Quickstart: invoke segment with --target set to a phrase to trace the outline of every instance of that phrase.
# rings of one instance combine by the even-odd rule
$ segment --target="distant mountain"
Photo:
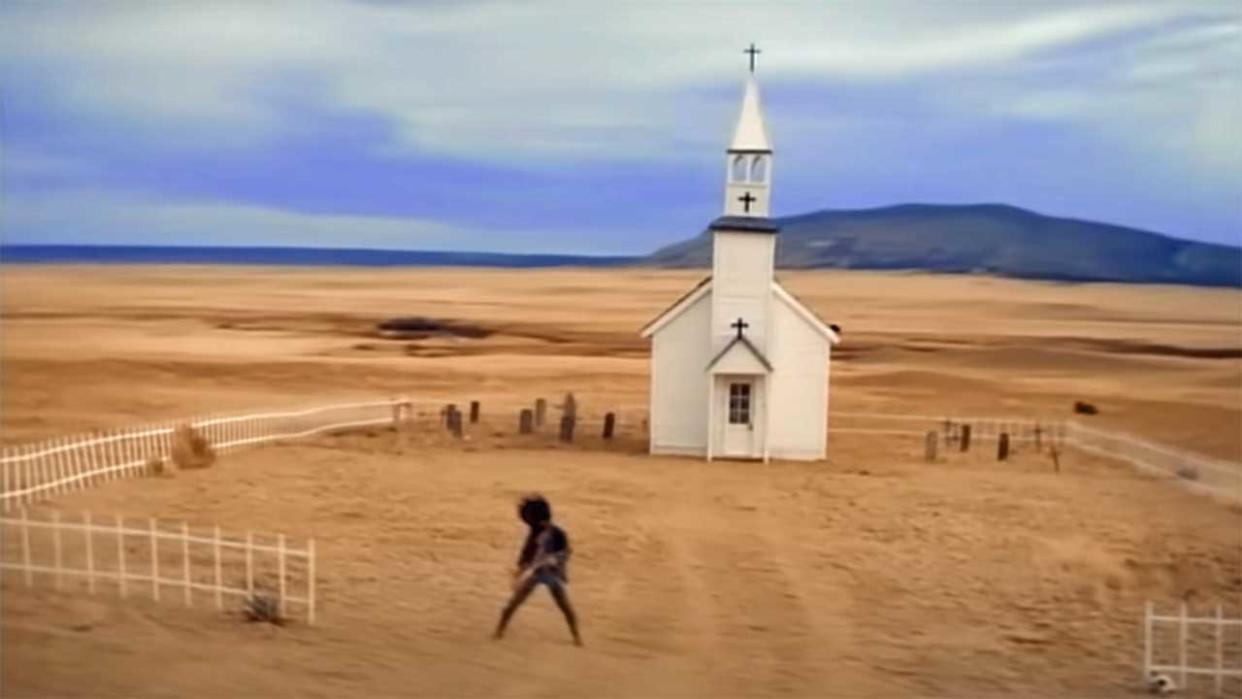
[[[569,266],[601,267],[631,263],[638,258],[566,255],[360,249],[272,247],[107,246],[99,245],[0,245],[0,264],[183,264],[301,266],[358,266],[369,267],[392,266],[460,266],[522,268]]]
[[[867,210],[827,210],[776,219],[781,227],[777,240],[777,265],[786,268],[914,269],[958,273],[984,273],[1017,277],[1083,281],[1106,281],[1231,286],[1242,286],[1242,248],[1183,240],[1148,231],[1107,224],[1048,216],[1006,205],[940,205],[908,204]],[[711,264],[711,232],[704,231],[700,236],[659,249],[640,263],[668,267],[705,267]]]

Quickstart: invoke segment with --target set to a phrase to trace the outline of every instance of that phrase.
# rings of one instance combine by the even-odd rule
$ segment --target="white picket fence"
[[[1219,697],[1229,690],[1229,695],[1242,697],[1242,616],[1228,618],[1219,604],[1210,616],[1193,616],[1184,602],[1180,604],[1177,615],[1161,615],[1156,613],[1153,603],[1149,601],[1145,607],[1144,625],[1143,680],[1148,682],[1154,673],[1166,674],[1174,678],[1180,690],[1187,691],[1190,678],[1205,677],[1211,679],[1213,694]],[[1162,636],[1159,632],[1162,627],[1168,631]]]
[[[1157,476],[1173,479],[1180,485],[1194,492],[1213,496],[1230,502],[1242,502],[1242,464],[1209,457],[1182,449],[1167,446],[1119,433],[1106,431],[1075,422],[1070,425],[1068,444],[1087,453],[1125,461],[1142,471]]]
[[[143,475],[152,459],[170,459],[175,430],[181,425],[189,425],[199,432],[217,452],[228,452],[248,446],[303,437],[330,431],[393,423],[399,410],[408,409],[409,402],[400,398],[381,401],[337,404],[296,411],[230,416],[217,416],[166,422],[138,427],[110,430],[92,435],[56,438],[28,445],[5,447],[0,451],[0,500],[5,511],[63,493],[86,488],[105,481]]]
[[[284,535],[225,534],[218,525],[205,531],[185,523],[147,519],[139,524],[119,515],[103,519],[84,512],[76,521],[62,519],[61,511],[51,510],[43,518],[33,517],[25,507],[18,509],[15,517],[0,518],[3,528],[1,570],[21,573],[27,587],[51,586],[58,590],[73,584],[94,594],[102,582],[110,583],[121,597],[147,592],[157,602],[171,592],[187,606],[195,605],[196,593],[204,594],[217,609],[226,609],[225,597],[246,599],[259,593],[271,596],[282,619],[289,615],[292,607],[300,607],[308,624],[315,623],[316,544],[310,538],[297,545]]]

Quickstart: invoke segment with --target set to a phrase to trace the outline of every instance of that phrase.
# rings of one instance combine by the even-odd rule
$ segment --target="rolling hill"
[[[1148,231],[1109,224],[1048,216],[1008,205],[946,205],[906,204],[866,210],[827,210],[776,219],[781,227],[777,244],[777,266],[787,268],[819,268],[912,269],[956,273],[983,273],[1017,277],[1078,281],[1105,281],[1232,286],[1242,286],[1242,248],[1183,240]],[[711,255],[710,231],[656,251],[640,263],[666,267],[710,267]]]

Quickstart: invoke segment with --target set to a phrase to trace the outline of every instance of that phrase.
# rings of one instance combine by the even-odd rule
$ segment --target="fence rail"
[[[305,437],[324,432],[391,423],[400,400],[389,400],[331,405],[295,411],[201,418],[107,431],[96,435],[57,438],[34,444],[3,448],[0,452],[0,500],[5,511],[63,493],[84,488],[115,479],[143,475],[152,460],[168,461],[171,457],[176,429],[181,425],[188,425],[202,435],[216,452],[227,452],[249,446],[281,440]]]
[[[167,590],[180,591],[185,606],[193,606],[196,592],[209,593],[217,609],[224,610],[226,596],[245,599],[260,594],[271,596],[282,619],[290,613],[290,605],[302,608],[307,624],[314,624],[316,559],[314,540],[308,539],[297,545],[284,535],[226,534],[217,525],[206,532],[184,523],[146,519],[143,526],[135,526],[132,519],[117,515],[102,520],[84,511],[78,521],[64,521],[59,510],[51,510],[45,519],[33,518],[25,507],[19,509],[16,517],[1,517],[3,550],[0,570],[21,573],[27,587],[51,585],[62,590],[72,577],[94,594],[100,581],[111,581],[120,597],[127,597],[136,586],[148,591],[157,602]]]
[[[1170,478],[1189,490],[1236,502],[1242,502],[1242,464],[1217,459],[1118,433],[1105,431],[1075,422],[1071,424],[1068,444],[1087,453],[1128,462],[1138,469],[1156,476]]]
[[[1148,682],[1154,674],[1165,673],[1176,675],[1178,688],[1186,691],[1190,677],[1211,677],[1213,694],[1220,697],[1229,689],[1228,684],[1232,682],[1237,693],[1230,696],[1242,696],[1242,617],[1226,617],[1222,607],[1217,605],[1212,616],[1192,616],[1186,603],[1180,603],[1177,615],[1157,615],[1153,602],[1148,601],[1145,608],[1144,623],[1143,679]],[[1162,625],[1170,628],[1172,638],[1162,638],[1159,630]],[[1175,662],[1161,662],[1156,659],[1175,656]]]

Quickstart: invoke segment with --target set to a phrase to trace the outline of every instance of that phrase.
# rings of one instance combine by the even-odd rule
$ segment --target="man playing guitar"
[[[546,586],[566,619],[576,645],[582,645],[577,626],[576,616],[570,603],[565,588],[567,584],[567,563],[571,551],[567,536],[563,530],[551,522],[552,516],[550,505],[542,496],[532,495],[523,499],[519,505],[519,515],[529,528],[529,532],[521,551],[513,577],[513,593],[502,613],[493,637],[498,639],[502,637],[512,616],[540,583]]]

